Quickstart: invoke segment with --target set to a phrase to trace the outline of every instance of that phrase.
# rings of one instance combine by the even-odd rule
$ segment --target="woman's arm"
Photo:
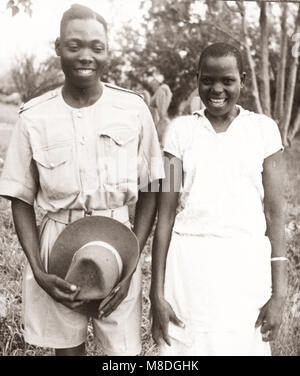
[[[26,203],[18,199],[14,198],[12,201],[12,210],[15,227],[18,238],[30,265],[35,278],[38,284],[54,299],[64,304],[70,308],[74,308],[82,304],[82,302],[76,301],[75,297],[79,290],[73,285],[55,275],[51,275],[46,272],[41,259],[40,252],[40,246],[35,214],[33,206]]]
[[[284,211],[285,207],[284,202],[284,189],[285,173],[282,152],[278,152],[265,159],[263,167],[263,183],[265,195],[264,202],[264,209],[267,225],[267,230],[266,234],[270,240],[272,248],[272,258],[277,257],[286,257],[285,238],[285,222]],[[271,263],[272,267],[272,294],[281,297],[285,297],[287,292],[286,273],[286,267],[287,263],[283,261],[275,261]]]
[[[152,257],[152,277],[150,295],[152,305],[153,321],[152,331],[155,342],[159,344],[162,339],[170,345],[168,333],[168,326],[170,320],[181,327],[183,324],[176,316],[172,308],[164,298],[164,285],[166,261],[168,250],[171,238],[172,230],[175,219],[179,193],[181,184],[182,162],[171,154],[165,153],[165,171],[166,177],[162,182],[160,189],[158,204],[158,220],[153,242]]]
[[[283,153],[280,151],[265,159],[263,166],[263,174],[262,174],[264,190],[264,209],[267,225],[267,230],[266,234],[270,239],[272,250],[271,258],[278,257],[286,257],[285,242],[284,200],[284,186],[283,182],[285,181],[284,174]],[[287,262],[279,260],[271,262],[272,274],[272,297],[261,310],[256,326],[263,325],[261,330],[263,334],[271,331],[267,340],[273,340],[277,335],[281,322],[283,307],[287,292]]]

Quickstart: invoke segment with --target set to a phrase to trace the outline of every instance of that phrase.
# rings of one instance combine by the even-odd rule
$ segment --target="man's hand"
[[[260,313],[256,322],[255,327],[257,328],[261,325],[261,332],[263,336],[263,341],[267,342],[272,341],[277,337],[281,323],[282,319],[282,315],[284,307],[285,297],[280,297],[272,296],[266,304],[261,308]]]
[[[168,326],[170,321],[176,325],[184,328],[184,323],[180,320],[178,318],[172,308],[170,304],[164,299],[158,299],[152,302],[152,309],[151,307],[153,319],[152,326],[152,335],[154,342],[158,345],[162,345],[164,340],[170,347],[171,345],[170,338],[168,334]]]
[[[37,281],[41,288],[56,301],[62,304],[71,309],[74,309],[82,305],[85,301],[76,300],[76,297],[80,290],[80,288],[68,282],[57,276],[52,274],[48,274],[43,272],[44,273],[40,273],[38,277],[36,277]]]
[[[106,317],[110,315],[120,304],[126,297],[130,286],[131,278],[128,278],[128,279],[117,285],[110,294],[105,300],[105,304],[104,305],[100,304],[99,308],[98,317],[100,320],[102,317]]]

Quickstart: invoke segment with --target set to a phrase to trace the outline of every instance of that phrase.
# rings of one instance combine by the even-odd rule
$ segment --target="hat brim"
[[[118,252],[122,260],[123,266],[122,274],[119,283],[123,282],[131,276],[135,270],[139,259],[139,243],[134,233],[126,226],[120,222],[112,218],[101,216],[92,216],[80,219],[68,225],[61,233],[56,240],[50,253],[48,267],[48,273],[57,275],[61,278],[65,279],[68,270],[75,252],[84,245],[92,241],[101,241],[111,244]],[[97,316],[98,307],[101,301],[93,301],[82,306],[76,310],[82,313]]]

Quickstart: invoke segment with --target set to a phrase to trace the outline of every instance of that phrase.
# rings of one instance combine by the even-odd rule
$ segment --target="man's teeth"
[[[224,103],[226,99],[224,98],[222,99],[210,99],[211,102],[215,104],[223,104]]]

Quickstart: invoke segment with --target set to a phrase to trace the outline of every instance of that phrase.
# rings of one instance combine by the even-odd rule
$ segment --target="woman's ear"
[[[56,55],[59,56],[60,56],[60,38],[58,37],[55,41],[55,47]]]
[[[245,84],[246,76],[246,72],[243,72],[240,77],[241,77],[241,88],[243,88]]]

